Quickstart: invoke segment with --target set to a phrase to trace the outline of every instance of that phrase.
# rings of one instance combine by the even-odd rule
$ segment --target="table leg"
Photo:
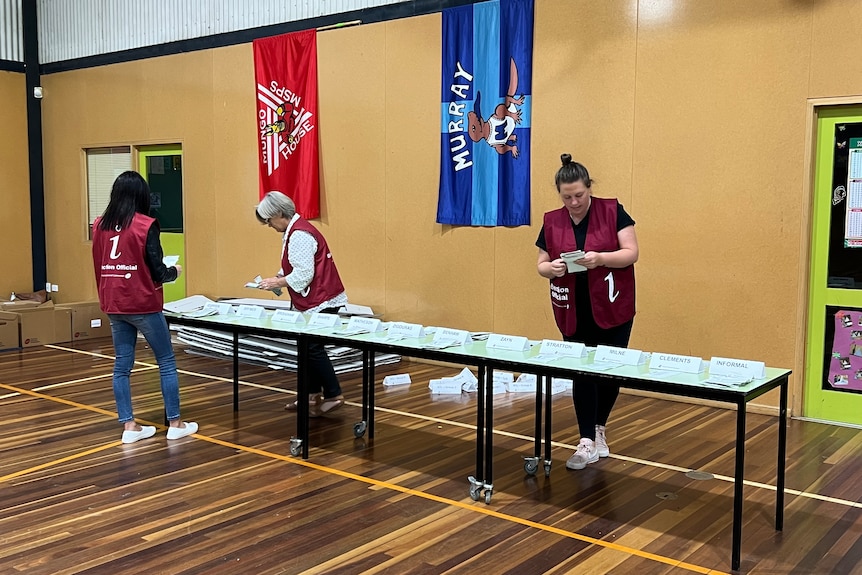
[[[369,403],[367,416],[368,428],[368,435],[369,439],[374,439],[374,433],[375,399],[375,352],[372,350],[368,350],[368,376],[369,386],[368,403]]]
[[[740,565],[740,553],[742,529],[742,519],[745,445],[746,415],[746,404],[743,400],[737,403],[736,459],[735,464],[733,513],[732,542],[732,557],[731,564],[732,570],[738,570]]]
[[[545,385],[544,395],[545,401],[545,459],[544,464],[545,476],[549,477],[552,463],[551,455],[552,445],[552,382],[553,377],[547,376],[544,381]]]
[[[786,417],[787,411],[788,377],[784,377],[780,387],[780,408],[779,415],[777,477],[776,502],[776,512],[775,529],[779,531],[783,530],[785,477],[787,425]]]
[[[484,478],[485,502],[490,503],[493,491],[493,474],[492,470],[493,460],[493,409],[494,393],[493,368],[486,368],[485,381],[486,392],[485,393],[485,439],[486,443],[485,450],[485,469]]]
[[[233,334],[233,406],[234,412],[238,412],[239,402],[239,344],[239,333],[235,331]]]
[[[483,479],[484,475],[484,455],[485,407],[484,403],[485,389],[485,373],[486,369],[484,365],[478,365],[478,373],[476,441],[476,469],[475,476],[469,476],[468,480],[470,484],[470,496],[475,502],[480,498],[484,483]]]
[[[300,455],[304,459],[308,459],[309,451],[308,441],[309,431],[309,396],[307,382],[308,348],[308,340],[301,336],[297,341],[297,428],[296,435],[291,441],[291,455]]]

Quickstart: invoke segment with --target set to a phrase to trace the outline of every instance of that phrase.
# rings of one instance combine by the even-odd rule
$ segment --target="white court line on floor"
[[[475,425],[375,406],[375,411],[410,418],[459,427],[475,431]],[[789,488],[785,486],[785,494],[789,494],[821,501],[862,509],[862,503]],[[693,469],[616,454],[612,454],[608,457],[636,464],[683,473],[687,473]],[[249,387],[253,387],[292,395],[296,395],[295,391],[248,382],[240,380],[239,384]],[[533,437],[497,429],[492,432],[500,436],[523,440],[532,443],[536,442]],[[219,381],[233,383],[233,379],[203,374],[186,370],[177,370],[182,374]],[[114,360],[113,356],[109,356],[55,345],[44,345],[47,347],[63,351],[70,351]],[[774,491],[778,490],[776,486],[744,479],[743,484],[752,487]],[[552,446],[568,449],[574,451],[576,446],[561,442],[551,441]],[[717,474],[712,474],[714,479],[734,483],[734,477]],[[135,363],[150,368],[157,368],[157,365],[136,361]],[[359,403],[347,401],[347,405],[362,407]],[[1,399],[16,394],[10,394],[6,396],[0,396]]]

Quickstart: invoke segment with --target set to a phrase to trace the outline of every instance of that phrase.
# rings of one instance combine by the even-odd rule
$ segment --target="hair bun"
[[[563,166],[565,166],[571,163],[572,161],[572,156],[569,154],[562,154],[561,157],[561,161]]]

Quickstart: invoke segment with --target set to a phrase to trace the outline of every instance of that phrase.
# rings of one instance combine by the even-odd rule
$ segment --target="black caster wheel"
[[[538,467],[538,463],[532,458],[526,458],[524,465],[524,470],[528,475],[533,476],[536,474]]]
[[[302,451],[302,441],[299,439],[291,439],[291,442],[289,451],[292,456],[297,456],[301,455]]]
[[[367,429],[367,424],[364,420],[359,422],[355,423],[353,428],[354,436],[358,438],[362,437],[365,433]]]

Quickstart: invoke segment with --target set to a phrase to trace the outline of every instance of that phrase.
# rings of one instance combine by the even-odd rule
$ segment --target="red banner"
[[[255,76],[257,87],[257,116],[259,132],[259,178],[261,199],[268,191],[279,191],[289,196],[295,203],[299,214],[308,220],[320,216],[319,186],[319,151],[317,131],[317,111],[318,105],[316,43],[316,30],[308,30],[253,41]]]

